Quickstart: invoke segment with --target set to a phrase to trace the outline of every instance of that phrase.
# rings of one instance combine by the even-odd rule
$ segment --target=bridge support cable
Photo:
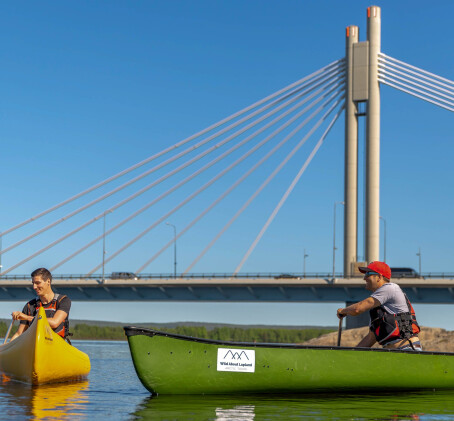
[[[343,58],[331,63],[278,91],[252,104],[233,114],[194,134],[173,145],[118,173],[65,200],[38,214],[0,233],[0,238],[54,211],[117,179],[129,173],[134,170],[143,166],[178,148],[203,135],[225,124],[281,95],[286,93],[296,87],[322,74],[338,68],[345,67],[345,59]],[[285,98],[285,94],[283,97],[277,99],[275,102],[281,101]]]
[[[167,178],[181,170],[196,160],[200,159],[208,153],[203,152],[196,157],[147,186],[143,188],[138,192],[132,195],[105,211],[55,241],[39,250],[3,272],[1,274],[6,274],[40,254],[61,242],[100,219],[107,213],[112,212],[124,204],[153,187]],[[285,112],[283,113],[286,115],[296,110],[299,105],[300,106],[317,95],[322,94],[322,99],[328,94],[323,94],[323,91],[333,85],[336,89],[342,82],[344,77],[342,71],[335,73],[333,76],[323,81],[324,86],[323,86],[307,98],[300,102],[298,106],[293,107]],[[293,98],[277,108],[280,110],[294,102]],[[302,93],[298,95],[296,99],[312,91],[315,87],[311,87]],[[38,233],[28,237],[19,243],[22,243],[44,231],[40,230]],[[268,124],[263,128],[259,129],[256,134],[260,133],[272,125],[272,124]],[[222,144],[226,143],[225,139],[212,149],[210,149],[210,152],[218,148]],[[2,252],[6,252],[19,244],[17,242],[16,244],[7,248]],[[280,119],[279,117],[273,120],[273,124]],[[314,86],[318,87],[323,82],[319,82]],[[250,135],[245,141],[249,140],[254,136]],[[266,116],[268,117],[274,113],[270,112]],[[206,165],[203,169],[207,169],[210,165]],[[137,216],[140,212],[136,212],[133,216]],[[178,184],[178,187],[185,183],[183,182]],[[236,133],[243,133],[244,130],[242,130]],[[196,175],[197,175],[202,171],[198,171]],[[226,156],[228,154],[224,154],[222,157]],[[330,92],[335,88],[331,88]],[[315,103],[319,101],[320,100],[316,100]],[[230,150],[233,152],[234,148]],[[75,255],[79,253],[76,251]],[[66,258],[65,262],[69,260]],[[111,229],[109,233],[113,231]],[[211,163],[214,164],[216,161]],[[129,221],[132,217],[128,219]]]
[[[442,87],[445,87],[451,90],[454,90],[454,81],[440,76],[422,69],[381,53],[379,55],[379,60],[383,62],[387,63],[388,66],[392,66],[398,68],[403,69],[409,73],[414,74],[422,78],[435,83]]]
[[[387,70],[382,69],[379,77],[381,82],[390,86],[397,88],[397,89],[402,88],[401,90],[405,92],[446,109],[453,111],[454,103],[454,94],[452,98],[448,96],[440,94],[433,90],[423,85],[420,85],[396,75],[386,71]],[[452,101],[448,101],[442,98],[442,96],[452,99]]]
[[[394,68],[392,63],[390,67],[385,61],[379,59],[379,71],[385,75],[389,75],[393,76],[397,79],[401,80],[406,81],[414,86],[424,88],[438,96],[452,100],[454,93],[454,87],[450,89],[444,88],[443,86],[428,82],[426,80],[422,79],[404,71],[397,70],[401,66],[395,66],[398,68]]]
[[[450,111],[454,111],[454,82],[413,66],[387,56],[379,54],[379,82],[387,85]]]
[[[140,273],[169,247],[193,226],[203,217],[219,203],[239,185],[261,165],[267,160],[289,140],[306,124],[327,105],[329,104],[334,97],[334,96],[303,122],[283,139],[271,150],[263,157],[222,194],[214,201],[200,214],[176,235],[175,238],[170,241],[156,253],[139,268],[137,269],[135,273]],[[337,96],[340,93],[336,93]]]
[[[178,210],[228,172],[250,155],[284,128],[284,127],[278,129],[249,151],[229,166],[200,188],[194,193],[189,196],[170,211],[164,215],[110,256],[105,262],[112,260],[154,228],[164,221],[172,214]],[[340,92],[336,92],[309,117],[305,120],[304,124],[306,124],[313,116],[317,114],[331,102]],[[291,136],[288,136],[264,156],[268,157],[275,153]],[[167,248],[167,247],[174,242],[172,241],[162,249],[149,261],[153,260]],[[90,275],[96,272],[101,266],[101,263],[90,271],[87,275]],[[141,267],[136,273],[141,272],[149,263]],[[312,107],[312,105],[303,110],[305,112]],[[253,168],[257,168],[257,163]],[[262,158],[261,163],[265,160]],[[285,126],[289,126],[287,122]],[[180,238],[176,235],[176,239]]]
[[[138,192],[127,198],[107,210],[46,246],[4,271],[0,275],[6,274],[47,250],[56,245],[100,219],[107,213],[113,212],[121,206],[144,192],[175,173],[181,170],[183,166],[185,167],[189,165],[187,163],[166,175],[156,181],[145,187]],[[299,116],[306,112],[330,93],[344,83],[342,74],[333,81],[327,80],[328,83],[313,94],[285,112],[283,116],[278,117],[272,121],[272,124],[267,124],[265,127],[258,130],[252,135],[243,140],[241,146],[254,137],[265,130],[285,116],[293,112],[309,100],[321,94],[320,98],[314,100],[312,104],[297,114]],[[108,231],[109,234],[119,227],[163,198],[191,179],[198,175],[203,171],[210,167],[223,158],[238,148],[235,146],[228,151],[205,166],[201,170],[194,172],[194,177],[190,176],[185,180],[179,183],[166,194],[159,196],[158,199],[136,212],[129,218]],[[107,234],[102,235],[72,255],[71,258],[78,254]],[[283,127],[280,131],[297,119],[293,117],[288,124]],[[329,89],[327,93],[322,92],[333,84],[335,85]],[[195,158],[199,159],[207,153],[203,153]],[[117,255],[112,255],[105,263]],[[12,246],[4,250],[6,251],[11,250]],[[69,259],[65,257],[64,262],[67,262]],[[53,269],[61,265],[59,264],[53,267]],[[63,264],[63,261],[58,263]]]
[[[288,188],[275,208],[248,250],[235,270],[232,276],[236,276],[243,266],[268,228],[283,205],[291,193],[303,174],[317,152],[323,143],[326,137],[346,106],[344,104],[332,120],[322,135],[309,156],[306,160]]]
[[[213,151],[275,114],[315,89],[327,83],[324,88],[325,89],[344,75],[344,70],[342,67],[334,71],[330,70],[325,74],[318,76],[295,91],[299,93],[274,109],[256,120],[230,135],[217,144],[209,148],[193,158],[178,167],[156,181],[150,184],[112,208],[105,211],[92,220],[92,223],[99,219],[106,213],[111,212],[126,203],[144,193],[153,187],[197,161],[201,159]],[[193,151],[197,148],[207,143],[219,135],[220,131],[214,135],[206,139],[176,155],[164,162],[150,169],[83,206],[62,217],[41,229],[0,251],[0,255],[4,254],[44,232],[67,220],[72,217],[118,192],[185,155]],[[242,119],[222,131],[222,135],[226,131],[243,123],[246,119]],[[262,108],[252,115],[263,112],[266,108]],[[266,125],[260,131],[266,130],[271,125]],[[310,87],[314,82],[317,82],[314,86]],[[302,92],[299,92],[304,88],[308,88]],[[306,100],[306,101],[312,98],[315,94]],[[251,118],[249,115],[247,119]]]
[[[214,238],[188,267],[183,273],[183,275],[187,274],[194,266],[206,253],[232,224],[270,182],[290,159],[301,147],[328,117],[344,97],[344,95],[336,101],[322,117],[300,141],[289,154],[268,177],[253,194],[243,205]]]
[[[331,82],[277,117],[272,121],[244,139],[219,156],[202,167],[184,179],[152,201],[132,214],[110,229],[104,234],[99,236],[59,262],[51,268],[52,271],[59,267],[97,242],[137,216],[203,172],[248,142],[259,134],[302,106],[309,100],[320,94],[321,96],[291,118],[284,124],[279,127],[263,140],[253,147],[237,161],[226,169],[218,174],[209,184],[204,186],[199,192],[203,191],[231,169],[237,165],[295,121],[336,89],[343,84],[342,78],[338,78],[336,84],[323,95],[324,90],[335,82]],[[107,212],[111,212],[116,209],[110,208]],[[98,219],[103,216],[99,214]]]

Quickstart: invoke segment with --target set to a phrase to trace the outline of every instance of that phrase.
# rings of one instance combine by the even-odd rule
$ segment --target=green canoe
[[[125,327],[133,362],[139,378],[144,386],[153,394],[201,394],[288,393],[331,391],[342,391],[438,389],[454,389],[454,353],[424,352],[361,348],[307,346],[288,344],[275,344],[222,342],[160,332],[145,328]]]

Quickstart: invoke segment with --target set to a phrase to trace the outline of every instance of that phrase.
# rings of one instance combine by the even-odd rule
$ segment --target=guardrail
[[[180,279],[209,278],[218,278],[222,279],[239,278],[259,278],[292,279],[297,278],[301,279],[308,278],[314,278],[333,279],[333,273],[326,272],[300,273],[288,272],[284,273],[280,272],[252,272],[248,273],[239,273],[234,276],[230,273],[195,273],[182,275],[177,273],[176,277]],[[129,276],[117,276],[113,277],[112,274],[105,274],[104,279],[170,279],[175,278],[174,273],[158,273],[138,274],[136,275],[131,272]],[[82,274],[55,274],[52,279],[102,279],[102,274],[94,274],[90,275]],[[441,279],[445,278],[450,279],[454,278],[454,272],[428,272],[423,274],[419,278],[429,279],[434,278]],[[27,279],[30,275],[5,275],[0,277],[3,280]],[[336,273],[334,278],[343,278],[343,273]]]

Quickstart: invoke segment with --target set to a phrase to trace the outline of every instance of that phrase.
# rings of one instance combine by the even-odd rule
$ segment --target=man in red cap
[[[390,282],[391,274],[391,269],[385,262],[373,261],[366,267],[359,267],[360,272],[364,274],[364,279],[366,283],[366,289],[372,292],[371,296],[364,300],[344,308],[338,308],[337,313],[339,320],[347,316],[356,316],[369,310],[371,320],[369,333],[360,341],[357,347],[371,347],[377,342],[385,348],[395,348],[405,350],[422,351],[420,340],[417,335],[420,331],[413,308],[407,297],[397,284]]]

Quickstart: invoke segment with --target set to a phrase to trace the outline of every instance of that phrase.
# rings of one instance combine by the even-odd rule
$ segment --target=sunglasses
[[[378,273],[373,271],[369,271],[365,273],[366,278],[367,277],[373,275],[381,275]]]

